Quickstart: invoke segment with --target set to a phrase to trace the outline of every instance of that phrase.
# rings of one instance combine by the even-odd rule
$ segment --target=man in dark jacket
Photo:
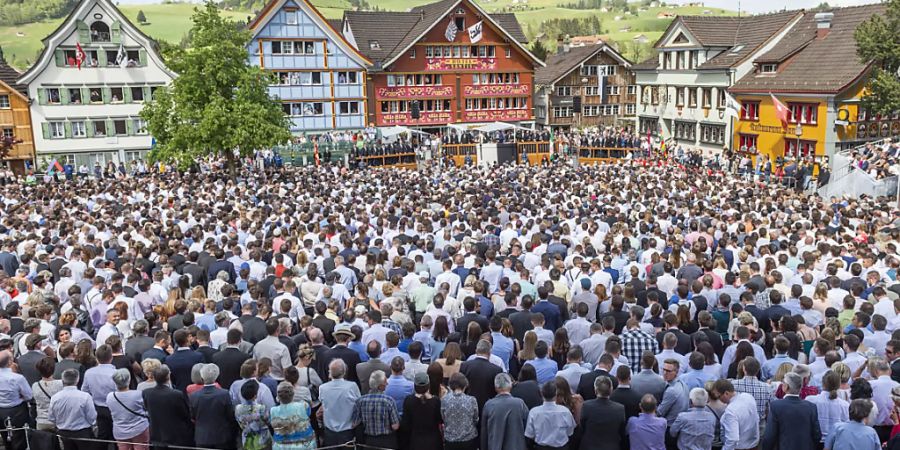
[[[206,364],[200,369],[200,374],[204,387],[190,395],[191,414],[195,424],[194,440],[197,446],[207,448],[214,448],[227,450],[236,448],[236,440],[238,428],[235,418],[233,405],[228,390],[214,386],[220,372],[218,367],[214,364]]]
[[[171,371],[171,378],[173,387],[184,392],[192,382],[191,377],[191,371],[194,365],[204,362],[204,355],[191,349],[189,345],[189,337],[190,333],[185,329],[180,329],[174,333],[174,339],[176,346],[176,351],[167,357],[165,363]]]
[[[594,370],[581,375],[576,391],[585,401],[594,399],[596,396],[594,384],[596,379],[600,377],[610,377],[613,389],[617,385],[617,381],[612,376],[609,371],[614,363],[612,356],[605,352],[599,359],[597,366]]]
[[[792,450],[815,450],[821,439],[821,431],[818,418],[816,405],[805,400],[801,400],[799,396],[803,383],[802,377],[798,374],[792,372],[785,375],[783,383],[786,393],[784,399],[773,401],[770,405],[765,432],[759,448],[769,449]]]
[[[477,343],[475,358],[469,361],[463,362],[460,368],[460,372],[469,380],[469,389],[468,394],[476,398],[478,405],[478,410],[483,412],[484,404],[496,395],[496,391],[494,387],[494,379],[498,373],[502,373],[502,369],[489,361],[491,353],[491,343],[485,340],[481,340]]]
[[[232,383],[236,380],[240,379],[240,368],[246,360],[252,357],[239,349],[242,338],[241,330],[233,329],[228,331],[227,336],[226,347],[222,350],[212,355],[212,362],[219,368],[220,372],[218,379],[221,386],[225,389],[229,389]]]
[[[161,447],[170,446],[194,446],[194,440],[193,423],[187,396],[181,391],[172,388],[168,386],[170,375],[169,369],[165,364],[154,370],[154,380],[158,383],[155,387],[143,391],[143,401],[149,417],[150,425],[150,443]]]
[[[600,376],[594,380],[595,399],[584,402],[581,413],[580,424],[580,429],[584,431],[581,441],[580,450],[618,450],[622,447],[626,437],[626,418],[624,406],[609,399],[613,388],[613,380],[606,376]]]

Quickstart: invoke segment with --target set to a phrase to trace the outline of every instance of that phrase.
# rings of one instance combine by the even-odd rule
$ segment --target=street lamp
[[[799,160],[800,158],[800,140],[802,136],[803,132],[802,125],[798,122],[794,130],[794,134],[795,134],[797,140],[796,147],[796,159]]]

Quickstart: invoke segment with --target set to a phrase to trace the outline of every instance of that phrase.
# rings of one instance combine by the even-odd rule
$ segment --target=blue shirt
[[[81,390],[91,395],[96,406],[107,407],[107,395],[111,392],[117,391],[116,386],[111,377],[117,369],[112,364],[101,364],[87,370],[84,374],[84,380],[82,384]],[[78,428],[74,428],[73,430],[78,430]]]
[[[479,314],[484,317],[489,318],[493,317],[493,303],[487,298],[483,296],[478,296],[477,300],[478,300],[480,305],[480,309]]]
[[[215,318],[215,314],[211,313],[206,313],[199,316],[196,321],[196,325],[200,328],[208,331],[212,331],[216,329]]]
[[[514,350],[514,344],[512,340],[499,332],[492,332],[491,335],[493,340],[493,344],[491,352],[502,360],[504,365],[504,368],[507,369]]]
[[[665,436],[667,424],[666,419],[647,413],[642,413],[637,416],[631,417],[628,421],[626,430],[630,440],[631,446],[631,450],[665,450]]]
[[[66,386],[62,390],[51,397],[49,409],[48,420],[61,430],[76,431],[90,428],[96,420],[97,416],[94,399],[89,394],[79,391],[76,386]]]
[[[402,415],[403,407],[402,409],[403,402],[406,398],[414,393],[414,383],[406,378],[402,375],[391,375],[388,379],[384,394],[392,398],[396,405],[398,413]]]
[[[319,387],[319,399],[322,403],[324,410],[324,421],[325,427],[329,430],[338,432],[353,429],[353,412],[356,402],[360,397],[360,392],[357,384],[343,379],[336,379],[323,384]]]
[[[33,396],[31,388],[22,374],[14,373],[10,368],[2,368],[0,371],[0,408],[12,408],[32,399]]]
[[[526,364],[531,365],[535,368],[538,384],[543,384],[554,379],[558,371],[558,365],[554,360],[547,358],[536,358],[525,363]]]
[[[679,377],[679,378],[685,385],[688,391],[694,388],[704,388],[706,382],[716,380],[717,378],[701,370],[690,369]]]
[[[852,450],[877,450],[881,448],[878,436],[873,428],[859,422],[852,421],[841,423],[836,425],[832,433],[827,436],[824,447],[829,449]]]
[[[680,450],[707,450],[711,448],[715,431],[717,419],[707,408],[699,407],[701,408],[694,407],[679,414],[671,426],[669,431],[672,436],[677,438],[677,445]]]
[[[784,363],[789,363],[794,366],[798,364],[798,363],[795,359],[791,358],[786,354],[777,354],[763,364],[761,369],[763,380],[767,380],[774,376],[775,372],[777,372],[779,366]]]
[[[348,344],[348,348],[352,349],[358,353],[362,362],[366,362],[370,359],[366,351],[366,346],[360,341],[353,341]]]
[[[380,360],[389,366],[394,357],[400,357],[405,361],[403,362],[408,362],[410,359],[409,355],[400,351],[398,348],[387,348],[379,357]],[[397,408],[402,409],[403,408]]]

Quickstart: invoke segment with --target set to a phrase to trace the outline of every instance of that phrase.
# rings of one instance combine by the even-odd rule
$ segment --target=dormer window
[[[107,24],[101,21],[95,21],[90,26],[90,33],[92,42],[110,42],[111,40],[110,28]]]
[[[370,40],[369,42],[369,46],[370,50],[379,50],[381,49],[379,41],[375,40]]]
[[[732,54],[736,54],[740,52],[745,46],[746,45],[739,45],[735,47],[729,52]]]
[[[777,72],[777,64],[762,64],[760,67],[760,72],[764,74],[773,74]]]
[[[455,24],[458,30],[464,30],[465,28],[465,17],[456,17],[454,18]]]
[[[465,15],[465,10],[462,8],[458,8],[455,13],[457,15]]]

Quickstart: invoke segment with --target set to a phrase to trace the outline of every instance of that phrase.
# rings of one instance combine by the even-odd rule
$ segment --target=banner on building
[[[479,21],[479,22],[473,25],[468,28],[468,33],[470,42],[474,44],[482,40],[483,34],[483,21]]]

